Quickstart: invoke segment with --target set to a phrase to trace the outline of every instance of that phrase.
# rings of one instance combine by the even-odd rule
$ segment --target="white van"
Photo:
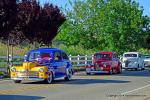
[[[142,54],[138,52],[127,52],[123,54],[122,63],[122,68],[127,69],[131,69],[140,70],[138,69],[143,70],[145,69],[144,62],[143,57],[142,59]]]

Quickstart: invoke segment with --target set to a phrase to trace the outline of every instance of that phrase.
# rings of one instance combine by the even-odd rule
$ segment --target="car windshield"
[[[110,54],[97,54],[94,56],[98,59],[110,59]]]
[[[150,59],[150,55],[143,55],[143,58]]]
[[[36,52],[32,52],[30,53],[29,53],[28,57],[28,61],[33,61],[46,60],[50,60],[51,58],[51,53],[44,53]]]
[[[137,57],[137,54],[125,54],[124,57]]]

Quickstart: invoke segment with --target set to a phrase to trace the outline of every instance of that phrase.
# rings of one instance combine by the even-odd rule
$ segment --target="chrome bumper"
[[[107,71],[87,71],[87,73],[110,73]]]
[[[43,81],[45,79],[41,78],[27,78],[23,77],[25,78],[10,78],[13,80],[24,80],[37,81]]]
[[[96,70],[88,68],[86,70],[87,73],[110,73],[108,71],[102,70]]]

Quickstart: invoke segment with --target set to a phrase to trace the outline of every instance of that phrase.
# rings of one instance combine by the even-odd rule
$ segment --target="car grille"
[[[132,61],[127,60],[123,63],[125,63],[125,67],[128,67],[128,64]]]
[[[34,78],[39,77],[39,72],[34,71],[31,71],[27,72],[17,72],[18,77],[23,77]]]
[[[134,60],[127,60],[123,63],[125,63],[125,67],[128,67],[129,63],[134,63],[136,61]]]
[[[150,66],[150,61],[144,61],[145,66]]]

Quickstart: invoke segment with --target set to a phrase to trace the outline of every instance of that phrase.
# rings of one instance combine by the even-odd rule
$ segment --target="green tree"
[[[144,43],[147,33],[149,22],[149,17],[145,16],[143,16],[143,8],[139,6],[139,4],[134,1],[130,0],[90,0],[82,1],[84,0],[79,0],[72,3],[73,9],[70,11],[66,11],[68,21],[65,23],[60,34],[58,35],[57,39],[59,40],[63,40],[67,45],[71,45],[75,44],[76,45],[80,45],[85,48],[101,50],[113,50],[118,52],[131,51],[136,50],[142,47],[143,43],[142,45],[141,40]]]

